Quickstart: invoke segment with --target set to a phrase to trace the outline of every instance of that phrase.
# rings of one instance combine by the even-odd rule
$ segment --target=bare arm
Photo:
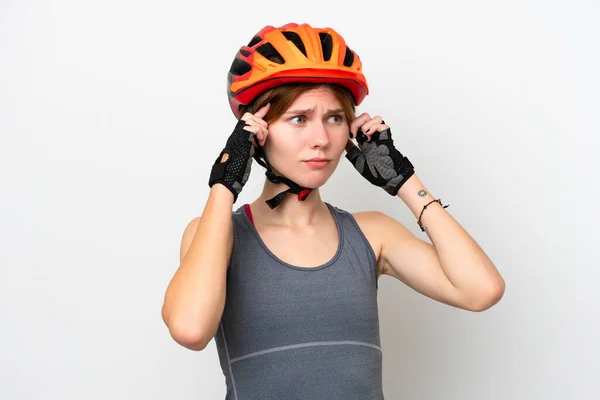
[[[441,205],[435,203],[423,212],[424,227],[433,244],[428,243],[414,235],[398,221],[380,212],[359,213],[355,216],[379,251],[378,262],[384,273],[398,279],[413,289],[437,301],[463,309],[478,312],[486,310],[498,303],[505,293],[505,282],[493,263],[475,241]],[[435,198],[427,192],[415,173],[406,183],[397,194],[408,205],[417,219],[421,214],[423,206]]]
[[[216,333],[225,307],[227,273],[233,245],[232,207],[250,174],[252,161],[252,141],[257,139],[263,144],[268,133],[267,124],[263,119],[270,107],[268,103],[254,114],[246,112],[237,123],[220,156],[220,163],[212,165],[208,184],[211,190],[201,217],[196,218],[189,223],[184,232],[181,244],[180,257],[180,264],[167,288],[162,309],[162,317],[171,335],[176,342],[191,350],[203,350]]]
[[[187,226],[182,237],[179,266],[167,288],[162,309],[162,317],[171,335],[176,342],[191,350],[203,350],[215,334],[224,309],[226,290],[226,275],[233,244],[233,234],[231,216],[233,201],[233,194],[222,185],[217,184],[212,187],[202,216],[194,219]]]

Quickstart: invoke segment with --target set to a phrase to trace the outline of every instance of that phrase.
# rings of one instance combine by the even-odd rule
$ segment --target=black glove
[[[359,147],[353,146],[351,150],[347,152],[346,157],[354,166],[357,171],[366,179],[374,185],[381,187],[391,195],[396,196],[400,187],[414,174],[414,168],[410,161],[395,148],[391,135],[391,131],[389,128],[383,131],[373,133],[369,142],[367,136],[359,129],[356,137]]]
[[[228,188],[233,194],[235,203],[239,194],[249,177],[254,153],[254,148],[252,142],[255,134],[243,128],[249,124],[240,119],[236,125],[233,132],[227,140],[225,147],[213,165],[209,180],[209,188],[218,182]],[[224,154],[229,154],[223,162],[222,160]]]

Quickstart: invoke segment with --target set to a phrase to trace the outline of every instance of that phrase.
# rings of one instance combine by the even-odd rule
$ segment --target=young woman
[[[383,399],[381,354],[377,294],[379,276],[386,273],[433,300],[471,311],[482,311],[496,304],[504,293],[504,281],[486,254],[422,183],[409,160],[395,146],[390,127],[379,117],[364,113],[356,117],[355,108],[369,92],[360,60],[335,30],[290,24],[277,28],[267,26],[237,53],[229,73],[229,95],[231,108],[238,121],[221,154],[216,159],[209,178],[210,193],[202,215],[192,220],[184,231],[181,246],[181,263],[166,291],[162,314],[173,340],[187,348],[202,351],[214,337],[227,386],[226,399]],[[357,179],[365,179],[408,206],[433,245],[417,237],[397,221],[379,211],[351,213],[323,201],[319,190],[334,172],[343,154],[358,170]],[[253,159],[267,169],[264,189],[254,202],[233,207],[251,172]],[[347,182],[348,195],[353,195],[353,183]]]

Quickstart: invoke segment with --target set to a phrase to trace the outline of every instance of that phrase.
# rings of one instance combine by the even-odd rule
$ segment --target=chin
[[[304,187],[313,188],[317,188],[322,186],[328,181],[334,171],[326,167],[325,169],[315,170],[305,172],[301,174],[297,173],[290,176],[288,174],[288,178],[295,182],[299,185]]]
[[[321,179],[313,179],[295,180],[295,182],[304,187],[316,189],[322,186],[328,181],[329,177],[330,176],[328,176]]]
[[[272,162],[273,171],[277,175],[286,177],[301,186],[315,189],[324,185],[330,178],[339,164],[339,160],[335,159],[326,166],[327,167],[317,168],[306,166],[301,162],[295,166],[289,165],[285,165],[289,168],[284,168],[280,169],[275,167]]]

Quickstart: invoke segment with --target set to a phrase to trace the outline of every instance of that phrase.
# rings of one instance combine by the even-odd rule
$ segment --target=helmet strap
[[[276,208],[285,198],[287,194],[296,194],[298,198],[298,201],[304,201],[313,189],[301,186],[286,177],[276,175],[273,171],[264,150],[261,146],[258,146],[253,156],[258,164],[266,168],[265,174],[268,180],[273,183],[285,183],[289,188],[266,201],[267,205],[272,209]]]
[[[263,166],[266,170],[265,174],[268,180],[273,183],[285,183],[289,188],[266,201],[267,205],[272,209],[276,208],[280,203],[281,205],[287,194],[293,194],[297,195],[298,201],[304,201],[306,199],[313,189],[301,186],[286,177],[276,175],[273,171],[265,151],[263,147],[257,143],[257,145],[253,157],[259,165]],[[254,104],[253,103],[248,106],[247,112],[252,113]]]

